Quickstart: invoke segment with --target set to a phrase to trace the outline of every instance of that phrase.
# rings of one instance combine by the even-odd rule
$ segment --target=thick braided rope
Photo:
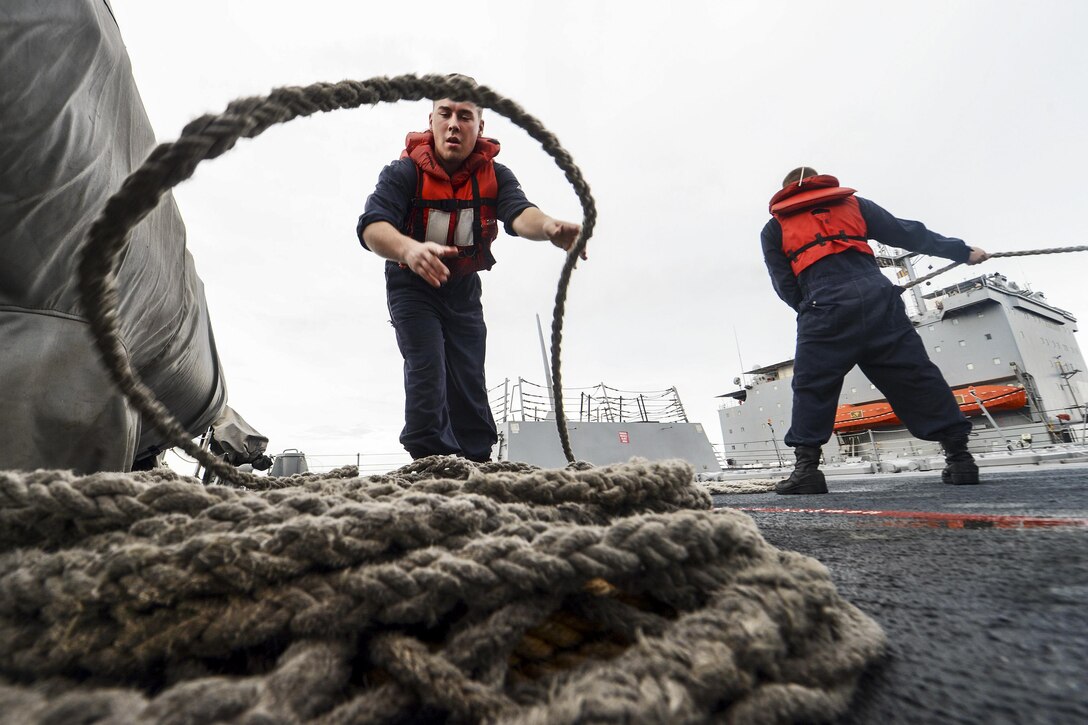
[[[165,192],[192,176],[199,162],[223,155],[241,138],[254,138],[272,126],[315,113],[354,108],[366,104],[451,97],[468,100],[503,115],[534,138],[555,161],[577,193],[584,215],[581,235],[568,254],[561,277],[553,321],[553,377],[559,384],[559,343],[567,287],[573,265],[586,246],[596,220],[595,203],[580,170],[555,137],[539,121],[512,102],[484,86],[475,86],[462,78],[404,75],[273,90],[268,96],[240,99],[230,103],[222,114],[202,116],[186,126],[177,141],[158,145],[140,168],[128,176],[91,227],[79,258],[79,285],[82,303],[96,344],[110,375],[131,403],[176,446],[181,448],[224,479],[243,486],[254,483],[260,477],[242,473],[198,447],[174,416],[138,378],[129,361],[119,331],[116,272],[132,229],[156,207]],[[574,461],[561,408],[557,413],[557,424],[567,460]],[[561,399],[557,387],[555,399]]]
[[[708,493],[712,495],[727,494],[747,494],[766,493],[774,490],[777,480],[760,478],[753,479],[730,481],[708,481],[703,484]]]
[[[1022,256],[1029,256],[1088,251],[1088,246],[1078,246],[1046,248],[1031,250],[1000,252],[990,254],[990,258],[996,258]],[[955,262],[902,285],[902,289],[907,289],[930,280],[962,264],[961,262]]]
[[[435,458],[383,476],[296,479],[296,486],[258,491],[202,484],[166,471],[74,477],[69,471],[0,472],[0,642],[0,722],[245,722],[330,723],[430,721],[569,722],[829,721],[844,713],[860,675],[884,651],[884,638],[877,625],[840,597],[819,562],[766,544],[751,519],[738,511],[712,510],[689,465],[680,461],[638,462],[591,470],[493,470]]]

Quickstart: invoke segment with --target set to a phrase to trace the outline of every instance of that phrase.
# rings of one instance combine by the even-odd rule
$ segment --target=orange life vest
[[[405,233],[418,241],[430,241],[459,248],[459,256],[443,258],[453,278],[466,276],[476,271],[489,269],[496,263],[490,248],[498,233],[497,206],[498,187],[493,160],[500,148],[496,140],[480,137],[471,153],[451,178],[441,166],[435,156],[432,131],[408,134],[402,158],[410,157],[417,167],[417,189],[411,205]]]
[[[823,257],[851,250],[873,255],[873,251],[867,242],[867,226],[859,208],[854,189],[839,186],[838,178],[828,175],[819,175],[806,178],[800,185],[791,184],[773,195],[769,205],[771,214],[777,219],[782,229],[782,246],[795,275]]]

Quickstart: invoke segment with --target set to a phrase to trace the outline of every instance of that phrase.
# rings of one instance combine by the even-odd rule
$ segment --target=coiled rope
[[[990,253],[989,258],[996,258],[1053,254],[1088,251],[1088,245],[1064,247],[1046,248],[1034,250],[1013,251]],[[907,289],[930,280],[962,264],[962,262],[955,262],[902,285],[902,289]]]
[[[711,500],[684,461],[645,461],[579,470],[543,470],[518,463],[475,464],[451,457],[431,457],[382,476],[359,478],[348,468],[327,475],[263,479],[260,490],[203,484],[168,470],[76,476],[70,471],[0,472],[0,723],[125,723],[137,725],[406,723],[411,722],[579,723],[832,722],[844,714],[863,672],[881,658],[887,643],[879,625],[838,594],[827,569],[816,560],[768,545],[749,516],[733,509],[710,510]]]
[[[128,176],[92,225],[79,257],[79,288],[81,300],[96,345],[111,376],[134,407],[174,445],[181,448],[225,480],[241,485],[252,485],[259,477],[243,473],[196,445],[179,421],[136,376],[120,337],[116,272],[127,245],[130,231],[157,206],[164,193],[192,176],[200,161],[216,158],[232,148],[239,139],[256,137],[272,126],[320,112],[355,108],[365,104],[451,97],[472,102],[501,114],[537,140],[558,165],[577,194],[583,210],[582,232],[568,254],[561,272],[553,313],[551,357],[557,428],[567,461],[574,462],[562,404],[560,358],[565,302],[571,274],[595,227],[596,206],[581,172],[553,134],[517,104],[484,86],[456,77],[404,75],[275,89],[268,96],[239,99],[229,104],[222,114],[201,116],[187,125],[175,142],[158,145],[141,167]]]

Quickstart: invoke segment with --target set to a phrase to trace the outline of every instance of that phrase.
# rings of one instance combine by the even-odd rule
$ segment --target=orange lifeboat
[[[978,385],[952,390],[960,408],[966,416],[974,416],[982,414],[982,410],[975,396],[982,401],[987,410],[1014,410],[1027,405],[1027,396],[1023,388],[1006,385]],[[837,408],[834,428],[836,432],[848,433],[874,428],[898,425],[902,422],[886,400],[859,405],[843,404]]]

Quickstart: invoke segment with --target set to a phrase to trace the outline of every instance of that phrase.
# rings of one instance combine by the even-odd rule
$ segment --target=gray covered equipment
[[[107,375],[91,339],[78,299],[76,270],[79,245],[108,198],[153,149],[156,140],[133,79],[129,59],[110,5],[104,0],[67,0],[63,2],[4,0],[0,12],[0,469],[71,468],[81,472],[123,470],[169,446],[158,431],[144,424]],[[226,391],[212,334],[202,283],[186,248],[184,224],[170,194],[135,230],[118,273],[120,332],[136,374],[195,436],[220,416],[226,404]]]

